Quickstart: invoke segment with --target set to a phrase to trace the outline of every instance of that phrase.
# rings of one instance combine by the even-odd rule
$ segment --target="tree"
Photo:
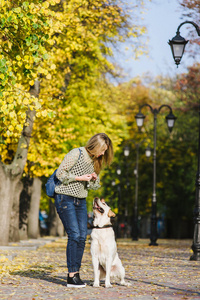
[[[0,173],[2,177],[0,197],[0,210],[3,215],[0,222],[0,244],[8,244],[8,233],[10,225],[10,218],[12,207],[18,215],[19,203],[19,196],[22,188],[20,180],[27,160],[28,148],[30,152],[31,171],[33,175],[40,174],[43,168],[43,175],[48,175],[52,167],[61,160],[61,155],[50,167],[49,163],[52,159],[53,148],[59,149],[60,154],[69,147],[69,143],[59,144],[57,138],[66,134],[75,139],[77,135],[75,123],[70,124],[72,130],[67,131],[69,124],[66,120],[66,116],[70,116],[67,111],[80,115],[76,108],[82,109],[70,98],[79,87],[84,100],[84,89],[87,89],[88,82],[84,83],[85,79],[99,78],[101,74],[109,71],[114,73],[113,66],[105,57],[112,54],[108,43],[126,39],[130,34],[136,37],[143,32],[143,28],[129,25],[128,21],[129,15],[125,13],[116,2],[96,1],[92,3],[88,1],[82,2],[78,0],[64,1],[55,0],[39,1],[6,1],[2,0],[0,6],[0,35],[1,39],[0,52],[0,61],[1,123],[1,158]],[[31,137],[36,133],[38,134],[37,139],[42,159],[38,162],[34,158],[35,152],[33,147],[29,148]],[[44,121],[48,122],[50,117],[51,125],[45,137],[45,143],[40,143],[43,138],[38,132],[38,125],[41,129],[41,132],[45,132]],[[82,115],[91,110],[86,100]],[[102,105],[98,95],[93,111]],[[49,160],[46,164],[42,153],[46,153]],[[98,81],[92,80],[94,95],[95,93],[94,86]],[[103,121],[99,119],[99,128],[106,128],[100,125]],[[63,127],[58,123],[63,120]],[[54,136],[53,146],[50,144]]]
[[[120,101],[122,114],[126,116],[127,122],[127,126],[121,140],[121,145],[115,157],[115,161],[111,172],[106,171],[103,180],[103,194],[106,199],[112,199],[113,190],[117,188],[112,186],[112,179],[119,185],[119,180],[116,174],[116,169],[119,164],[122,170],[121,182],[122,196],[122,200],[127,198],[126,189],[126,174],[128,171],[129,181],[128,208],[129,216],[132,217],[133,208],[135,197],[135,177],[133,173],[135,166],[135,160],[136,156],[135,149],[132,139],[139,142],[144,139],[147,140],[140,146],[139,169],[139,181],[138,210],[141,217],[146,217],[150,215],[151,211],[153,161],[152,157],[147,160],[144,154],[145,147],[148,143],[153,149],[153,116],[147,109],[144,114],[146,115],[143,131],[139,134],[136,127],[135,116],[141,104],[148,103],[154,107],[158,107],[163,104],[170,104],[177,119],[171,135],[166,125],[165,118],[166,115],[164,111],[159,116],[157,130],[157,209],[158,217],[165,219],[165,230],[164,237],[179,238],[192,237],[192,220],[195,192],[195,178],[197,159],[198,121],[198,113],[197,113],[199,89],[199,64],[189,67],[187,73],[181,75],[174,79],[157,77],[149,86],[144,86],[138,81],[126,83],[116,88],[122,91]],[[128,143],[130,147],[130,154],[127,160],[127,165],[124,161],[123,148]],[[117,193],[111,205],[117,209]],[[124,203],[121,209],[123,215]]]

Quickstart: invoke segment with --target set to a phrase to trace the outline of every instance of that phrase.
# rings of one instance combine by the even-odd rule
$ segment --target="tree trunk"
[[[1,178],[0,183],[0,245],[7,245],[9,240],[9,233],[12,207],[16,200],[14,201],[15,197],[19,196],[20,182],[27,159],[28,149],[32,132],[35,113],[35,111],[29,109],[26,115],[26,119],[21,136],[18,143],[17,150],[15,154],[14,159],[10,165],[3,164],[0,160],[0,174]],[[30,93],[37,97],[39,94],[39,83],[40,82],[36,81],[34,87],[30,89]],[[15,222],[19,221],[19,217]]]
[[[30,208],[28,216],[28,237],[30,238],[34,238],[34,239],[38,238],[39,232],[39,208],[41,195],[41,191],[42,181],[38,178],[34,178],[33,181],[32,191],[30,204]]]
[[[0,164],[0,179],[1,177],[0,184],[0,245],[7,245],[9,240],[9,233],[10,223],[11,213],[13,202],[14,196],[16,192],[18,193],[17,189],[19,180],[18,176],[16,178],[9,173],[5,166],[6,165]]]
[[[9,241],[16,242],[17,242],[20,240],[19,229],[19,201],[21,192],[23,188],[23,185],[21,181],[19,181],[16,183],[15,194],[14,192],[13,203],[11,213],[10,222],[9,239]]]
[[[30,178],[27,174],[27,176],[23,178],[23,188],[22,192],[20,196],[20,203],[19,226],[19,232],[20,238],[21,240],[28,239],[28,213],[29,215],[31,197],[33,184],[33,178]]]

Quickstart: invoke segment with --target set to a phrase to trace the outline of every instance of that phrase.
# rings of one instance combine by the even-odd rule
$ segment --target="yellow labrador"
[[[120,279],[120,284],[129,286],[130,284],[125,282],[124,278],[125,276],[125,270],[120,259],[119,259],[117,251],[117,246],[115,240],[114,231],[111,223],[110,218],[115,216],[114,212],[111,211],[110,207],[106,204],[104,200],[100,200],[97,196],[93,201],[93,210],[94,216],[93,227],[91,235],[91,251],[92,259],[94,274],[94,280],[93,287],[99,287],[100,279],[105,278],[105,287],[112,287],[110,281],[110,277],[115,277]]]

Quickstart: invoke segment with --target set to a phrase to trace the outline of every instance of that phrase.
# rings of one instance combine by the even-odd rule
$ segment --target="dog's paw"
[[[120,285],[127,286],[127,287],[131,286],[131,283],[123,281],[122,282],[121,280]]]
[[[100,287],[99,283],[98,282],[94,282],[93,285],[93,287]]]
[[[105,287],[108,288],[112,288],[112,285],[109,283],[105,283]]]

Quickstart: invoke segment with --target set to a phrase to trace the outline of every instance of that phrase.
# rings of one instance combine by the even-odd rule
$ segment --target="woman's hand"
[[[92,176],[92,180],[94,180],[94,182],[97,178],[97,174],[95,172],[91,174]]]
[[[92,174],[87,174],[80,176],[76,176],[75,179],[77,181],[85,181],[89,182],[93,177]]]

